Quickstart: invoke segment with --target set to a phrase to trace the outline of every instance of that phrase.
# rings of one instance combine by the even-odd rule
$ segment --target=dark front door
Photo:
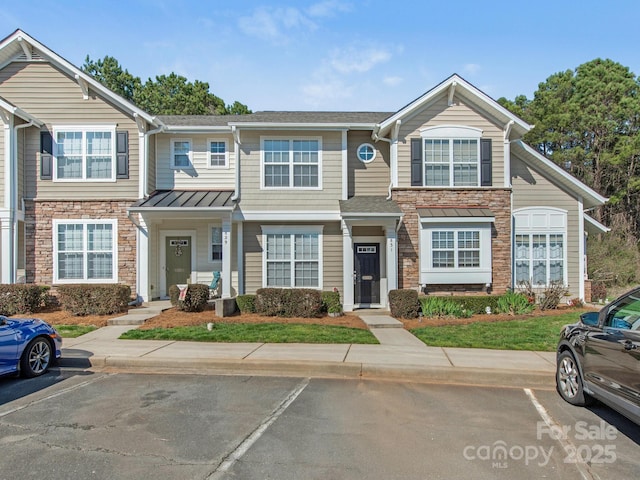
[[[379,244],[354,244],[355,256],[354,263],[355,271],[354,300],[356,304],[380,304],[380,259]]]
[[[191,266],[191,237],[187,236],[168,236],[166,239],[166,286],[167,292],[165,293],[168,297],[169,288],[173,285],[189,283],[192,271]]]

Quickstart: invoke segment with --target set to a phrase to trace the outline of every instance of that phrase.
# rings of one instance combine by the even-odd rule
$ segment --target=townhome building
[[[345,310],[388,307],[388,291],[404,287],[426,293],[500,294],[525,282],[542,288],[562,282],[573,297],[589,298],[586,268],[586,237],[609,230],[588,215],[607,200],[521,141],[532,127],[455,73],[396,112],[259,112],[245,115],[152,116],[112,92],[23,31],[17,30],[0,42],[0,118],[5,132],[0,138],[1,283],[32,282],[56,286],[67,283],[125,283],[145,301],[166,297],[171,284],[208,283],[219,277],[222,298],[251,293],[262,287],[297,287],[340,291]]]

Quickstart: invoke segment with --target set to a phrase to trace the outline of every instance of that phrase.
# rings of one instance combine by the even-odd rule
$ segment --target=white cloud
[[[309,105],[315,108],[320,107],[326,108],[327,105],[337,100],[346,99],[351,97],[353,92],[353,88],[346,85],[338,79],[332,79],[334,80],[320,81],[302,86],[301,90],[304,95],[304,102]]]
[[[312,5],[306,10],[309,15],[313,17],[331,17],[338,13],[351,11],[352,7],[350,3],[342,2],[338,0],[325,0],[318,3]]]
[[[377,64],[386,62],[391,59],[391,55],[388,51],[374,48],[363,49],[356,46],[352,46],[341,50],[336,49],[330,55],[329,63],[334,70],[343,74],[347,74],[355,72],[362,73],[369,71]]]
[[[383,78],[383,82],[385,85],[392,86],[396,86],[403,82],[403,78],[398,76],[388,76]]]
[[[469,63],[470,64],[466,64],[462,67],[464,72],[472,75],[477,73],[481,70],[481,66],[479,64]]]
[[[238,21],[239,27],[245,34],[276,43],[286,43],[289,39],[288,35],[291,30],[308,29],[315,30],[318,26],[298,9],[293,7],[281,8],[274,8],[260,7],[253,11],[252,15],[241,17]]]

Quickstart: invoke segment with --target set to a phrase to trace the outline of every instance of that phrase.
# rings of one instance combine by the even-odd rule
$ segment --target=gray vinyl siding
[[[342,254],[342,234],[339,222],[330,222],[324,224],[322,232],[323,238],[322,250],[323,254],[323,290],[328,291],[337,288],[343,293],[342,281],[342,271],[343,267]],[[259,288],[263,288],[262,279],[262,257],[263,253],[262,242],[262,226],[267,224],[263,222],[245,222],[243,242],[244,246],[244,263],[245,293],[254,294]],[[293,225],[304,225],[299,223]]]
[[[48,63],[42,62],[16,62],[8,65],[0,71],[0,96],[21,108],[45,123],[45,128],[51,130],[53,126],[98,124],[103,125],[114,125],[117,130],[129,130],[129,178],[108,182],[56,182],[49,180],[42,181],[39,177],[40,136],[37,130],[29,127],[25,145],[25,174],[28,179],[25,190],[25,197],[43,199],[96,200],[108,198],[113,200],[124,199],[134,199],[138,197],[138,131],[135,121],[91,90],[88,100],[84,100],[81,89],[75,81]]]
[[[260,132],[248,131],[241,131],[241,207],[243,211],[331,211],[338,211],[338,202],[341,198],[342,192],[342,132],[286,131],[264,131]],[[294,138],[322,138],[322,160],[321,179],[322,189],[300,189],[296,188],[282,189],[273,188],[261,189],[261,137],[289,139]]]
[[[402,122],[399,134],[398,151],[398,184],[400,188],[411,186],[411,138],[420,138],[420,130],[424,128],[445,125],[474,127],[482,130],[482,138],[490,138],[492,142],[492,175],[493,187],[504,187],[504,144],[502,128],[493,123],[472,106],[464,103],[458,97],[454,97],[454,105],[448,106],[448,99],[444,96],[421,111]]]
[[[233,136],[229,135],[199,134],[157,134],[157,149],[155,153],[156,163],[156,186],[157,190],[172,189],[233,189],[235,185],[235,157]],[[171,149],[171,139],[191,140],[192,164],[189,168],[179,169],[172,168]],[[209,168],[208,154],[209,150],[208,139],[219,141],[226,141],[228,152],[228,168]]]
[[[542,175],[529,165],[516,156],[512,154],[511,171],[513,190],[513,210],[530,207],[552,207],[567,210],[567,270],[569,287],[573,296],[578,296],[578,287],[581,281],[579,274],[579,267],[582,260],[579,255],[579,245],[583,238],[583,233],[579,228],[580,215],[584,214],[580,211],[578,199],[555,184],[548,178]]]
[[[375,144],[371,138],[371,131],[350,131],[348,135],[348,183],[349,187],[348,192],[349,197],[361,195],[366,196],[374,196],[387,195],[390,182],[390,148],[389,143],[380,141]],[[369,163],[363,163],[358,159],[357,152],[358,147],[364,143],[370,143],[376,150],[376,155],[373,161]]]

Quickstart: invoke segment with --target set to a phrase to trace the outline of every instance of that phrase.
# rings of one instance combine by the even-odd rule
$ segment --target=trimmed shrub
[[[528,296],[522,293],[509,291],[499,297],[498,301],[497,310],[498,313],[506,313],[511,315],[518,314],[524,314],[529,313],[535,309],[535,305],[530,302]]]
[[[340,301],[340,293],[337,291],[324,291],[321,293],[322,301],[322,311],[330,313],[342,313],[342,305]]]
[[[200,284],[188,284],[184,299],[180,300],[180,289],[175,285],[170,286],[169,291],[170,301],[172,305],[181,311],[190,312],[202,312],[208,304],[209,296],[210,294],[208,285]]]
[[[236,298],[236,303],[241,313],[256,313],[255,302],[256,295],[246,294],[248,295],[238,295]]]
[[[417,317],[420,306],[418,299],[418,295],[417,291],[409,289],[398,289],[389,291],[389,303],[391,316],[398,318],[404,318],[409,319]]]
[[[422,314],[426,317],[443,317],[466,318],[470,317],[472,313],[470,310],[466,310],[462,305],[453,299],[453,297],[448,298],[444,297],[436,297],[424,296],[419,298]]]
[[[431,296],[430,294],[429,298],[440,298],[446,300],[453,301],[462,306],[462,308],[472,314],[486,314],[486,307],[490,307],[491,312],[496,312],[498,307],[498,301],[500,297],[496,295],[490,295],[468,296],[464,295],[456,296]]]
[[[256,313],[266,316],[293,317],[298,317],[311,318],[321,316],[322,312],[322,299],[320,291],[312,289],[291,289],[269,288],[257,289],[255,301],[255,305]]]
[[[49,302],[49,293],[50,287],[31,284],[0,284],[0,315],[10,316],[17,314],[29,314],[34,313],[47,306]]]
[[[59,300],[63,309],[70,312],[74,315],[82,316],[87,315],[108,315],[127,311],[129,302],[131,298],[131,289],[129,285],[115,284],[73,284],[69,285],[61,285],[56,288]]]

